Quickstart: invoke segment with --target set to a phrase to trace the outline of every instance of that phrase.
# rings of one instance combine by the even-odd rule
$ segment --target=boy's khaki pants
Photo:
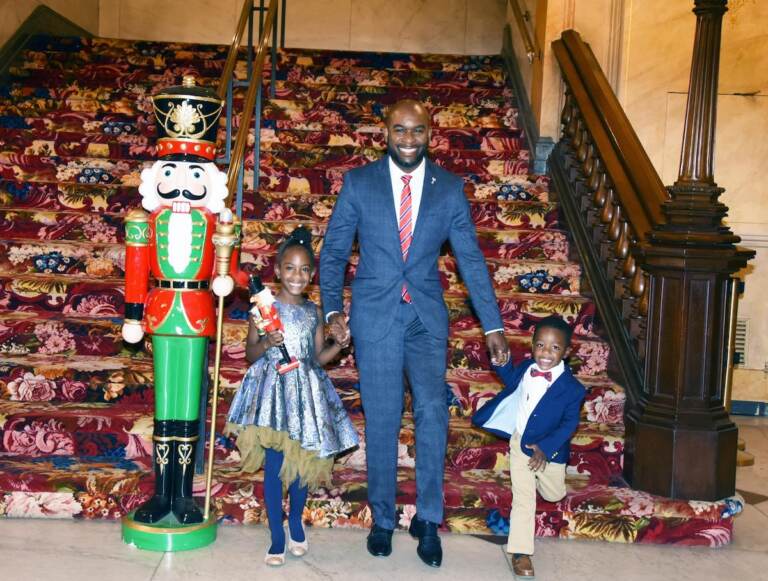
[[[550,502],[556,502],[560,500],[566,495],[565,476],[565,464],[557,463],[547,463],[544,469],[534,473],[528,466],[529,458],[520,448],[521,437],[516,431],[510,440],[510,467],[513,497],[507,551],[513,553],[532,555],[534,551],[534,544],[536,501],[536,490],[544,499]]]

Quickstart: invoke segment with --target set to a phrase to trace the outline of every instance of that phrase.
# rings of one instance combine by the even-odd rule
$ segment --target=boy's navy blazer
[[[563,372],[548,389],[532,412],[521,438],[521,450],[530,457],[534,453],[526,445],[537,444],[550,462],[567,463],[569,459],[570,439],[578,426],[581,405],[586,393],[585,388],[573,375],[567,363]],[[506,387],[492,399],[478,409],[472,417],[472,424],[505,439],[510,439],[512,434],[496,428],[486,428],[485,424],[490,420],[500,403],[515,393],[525,373],[534,362],[531,358],[514,368],[511,360],[502,367],[493,366],[494,370],[502,380]]]

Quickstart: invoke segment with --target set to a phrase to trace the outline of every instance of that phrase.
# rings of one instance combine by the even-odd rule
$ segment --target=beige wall
[[[0,0],[0,45],[5,44],[38,5],[44,4],[90,32],[97,34],[99,27],[99,0]]]
[[[100,9],[99,36],[114,38],[201,43],[208,44],[230,44],[242,4],[242,0],[99,0]]]
[[[286,45],[292,47],[445,53],[496,54],[500,51],[504,16],[504,0],[289,0],[287,4]],[[100,32],[102,36],[122,38],[226,44],[230,42],[243,0],[164,0],[100,0]]]
[[[743,244],[758,250],[757,257],[742,274],[746,283],[746,291],[739,308],[739,317],[749,319],[747,368],[762,370],[768,359],[768,318],[765,311],[764,291],[768,284],[768,194],[759,177],[768,151],[764,136],[768,130],[768,39],[768,2],[753,0],[731,1],[723,23],[715,160],[715,179],[725,192],[721,199],[730,209],[727,222],[734,232],[743,237]],[[692,1],[637,0],[625,2],[628,32],[621,79],[620,96],[630,119],[665,184],[672,184],[677,177],[696,17],[691,12]],[[739,394],[740,388],[756,383],[747,374],[738,372],[735,376],[734,399],[748,399]]]
[[[540,122],[541,135],[557,138],[562,100],[562,85],[557,64],[551,52],[551,44],[565,29],[574,28],[588,42],[617,94],[649,156],[665,184],[672,184],[677,176],[695,25],[691,0],[548,0],[546,12],[546,37],[542,58],[544,72]],[[715,174],[716,182],[726,190],[721,199],[730,209],[727,223],[743,240],[742,244],[758,251],[756,258],[742,275],[746,282],[746,292],[740,304],[739,317],[749,319],[748,368],[762,370],[768,362],[768,317],[765,312],[764,288],[768,288],[768,194],[760,178],[763,162],[768,153],[765,137],[768,126],[768,3],[763,0],[732,0],[724,20],[721,53]],[[768,401],[767,375],[743,370],[735,374],[734,399],[755,399],[756,393]],[[542,0],[517,0],[530,8]]]

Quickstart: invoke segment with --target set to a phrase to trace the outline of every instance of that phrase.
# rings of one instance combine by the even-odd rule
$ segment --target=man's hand
[[[329,328],[329,332],[340,345],[348,344],[351,336],[346,317],[343,313],[338,312],[331,315],[328,320]]]
[[[547,461],[546,457],[542,450],[535,444],[530,445],[526,445],[526,448],[533,450],[533,455],[530,459],[528,465],[531,470],[535,472],[542,470],[546,467]]]
[[[502,331],[486,334],[486,343],[491,356],[491,364],[498,366],[503,366],[508,362],[510,355],[509,347]]]

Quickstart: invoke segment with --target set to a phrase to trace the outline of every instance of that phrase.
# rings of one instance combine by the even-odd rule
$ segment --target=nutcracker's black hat
[[[216,153],[216,135],[223,102],[211,88],[197,86],[194,76],[185,76],[182,85],[168,88],[153,97],[154,111],[157,121],[158,140],[157,145],[157,154],[159,158],[180,161],[214,161]]]

